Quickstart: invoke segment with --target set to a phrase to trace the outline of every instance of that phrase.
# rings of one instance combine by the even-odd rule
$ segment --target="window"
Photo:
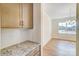
[[[58,32],[61,33],[72,34],[76,34],[76,21],[75,20],[71,21],[69,20],[65,22],[59,22],[58,26],[59,28]]]

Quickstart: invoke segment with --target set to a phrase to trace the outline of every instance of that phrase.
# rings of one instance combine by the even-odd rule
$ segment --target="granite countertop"
[[[29,41],[25,41],[25,42],[20,43],[6,48],[2,49],[0,53],[1,56],[24,56],[28,54],[30,54],[28,53],[34,49],[39,46],[39,44],[34,42]]]

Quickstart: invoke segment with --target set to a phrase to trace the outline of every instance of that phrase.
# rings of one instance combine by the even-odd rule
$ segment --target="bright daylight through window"
[[[59,28],[58,32],[60,33],[67,34],[76,34],[76,21],[75,20],[71,21],[69,20],[65,22],[59,22],[58,26]]]

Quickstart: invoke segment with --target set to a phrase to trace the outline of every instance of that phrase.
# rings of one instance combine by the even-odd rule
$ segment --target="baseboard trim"
[[[54,40],[61,40],[66,41],[75,42],[77,41],[69,40],[58,38],[51,38]]]

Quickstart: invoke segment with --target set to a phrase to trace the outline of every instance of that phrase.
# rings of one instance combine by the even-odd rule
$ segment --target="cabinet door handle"
[[[22,19],[21,24],[23,27],[23,21]]]
[[[23,20],[21,20],[19,24],[21,26],[23,26]]]

